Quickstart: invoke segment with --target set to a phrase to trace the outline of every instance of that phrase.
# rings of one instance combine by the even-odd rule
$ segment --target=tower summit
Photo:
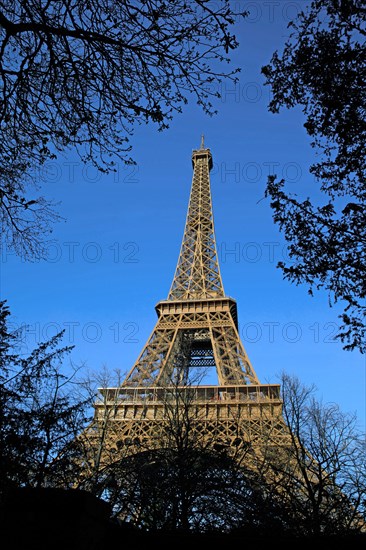
[[[204,147],[203,135],[200,149],[194,150],[192,154],[193,178],[186,222],[180,254],[174,278],[169,294],[168,300],[182,299],[189,300],[215,298],[225,296],[218,261],[214,229],[209,172],[213,165],[211,151]]]

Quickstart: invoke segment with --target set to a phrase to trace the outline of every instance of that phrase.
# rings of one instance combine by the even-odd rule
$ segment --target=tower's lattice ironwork
[[[223,443],[229,446],[250,440],[251,444],[262,439],[264,432],[277,442],[285,435],[279,384],[261,384],[247,355],[238,332],[237,307],[234,299],[225,295],[218,259],[215,237],[210,185],[210,171],[213,164],[211,152],[205,145],[202,137],[201,146],[192,153],[193,176],[187,216],[181,248],[172,284],[167,299],[156,304],[157,322],[141,353],[119,388],[101,388],[102,399],[95,404],[97,422],[105,418],[106,406],[113,412],[108,417],[114,426],[112,443],[116,448],[127,447],[133,452],[142,444],[151,444],[159,437],[168,399],[173,387],[179,388],[180,393],[189,392],[191,406],[195,412],[195,420],[191,428],[209,441]],[[200,373],[207,369],[216,370],[218,384],[208,385],[193,382],[190,373]]]

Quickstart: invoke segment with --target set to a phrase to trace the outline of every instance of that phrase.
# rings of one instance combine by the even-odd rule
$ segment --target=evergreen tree
[[[9,327],[10,310],[4,300],[0,304],[0,487],[1,493],[13,487],[65,486],[65,475],[72,467],[72,457],[67,453],[63,452],[84,426],[87,420],[88,400],[80,398],[80,394],[73,388],[74,379],[77,369],[73,368],[70,375],[63,373],[62,362],[74,346],[61,346],[63,331],[57,334],[47,341],[39,344],[27,355],[21,354],[19,344],[19,331],[11,331]]]

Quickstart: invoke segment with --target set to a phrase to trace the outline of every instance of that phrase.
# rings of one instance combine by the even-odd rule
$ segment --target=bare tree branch
[[[62,151],[74,148],[82,160],[105,172],[113,170],[117,159],[125,163],[132,163],[130,139],[137,124],[155,123],[158,130],[166,129],[175,112],[179,113],[192,95],[207,114],[215,114],[211,100],[217,95],[210,84],[225,79],[236,80],[237,68],[227,70],[228,52],[238,46],[236,38],[229,32],[236,18],[245,16],[245,12],[236,12],[228,0],[217,3],[194,1],[163,2],[159,0],[120,2],[116,0],[53,0],[43,3],[33,0],[13,0],[2,4],[0,15],[0,128],[3,136],[0,145],[0,166],[15,166],[10,175],[9,169],[0,174],[0,189],[23,196],[29,185],[29,174]],[[28,257],[44,254],[39,238],[31,239],[35,226],[39,228],[38,237],[55,221],[42,203],[38,216],[23,222],[20,228],[7,212],[2,221],[9,232],[9,245],[13,247],[15,242],[22,243],[15,251]],[[37,207],[39,199],[33,198]]]

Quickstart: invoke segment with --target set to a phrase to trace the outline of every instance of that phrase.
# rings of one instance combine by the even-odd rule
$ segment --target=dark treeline
[[[118,429],[110,417],[113,407],[106,407],[104,421],[93,419],[92,406],[97,397],[96,386],[111,387],[106,371],[94,381],[81,370],[66,368],[65,360],[71,348],[62,346],[62,333],[41,344],[28,354],[23,352],[17,334],[9,329],[10,310],[3,301],[0,310],[1,351],[0,362],[0,488],[2,525],[12,529],[14,538],[27,536],[33,538],[68,535],[83,532],[88,541],[89,531],[95,537],[155,537],[179,535],[205,537],[266,538],[287,539],[330,537],[359,537],[364,532],[366,481],[365,441],[358,429],[356,417],[341,412],[336,405],[323,404],[315,398],[315,388],[302,385],[296,378],[283,374],[281,378],[284,426],[288,428],[285,445],[275,444],[270,429],[259,445],[248,436],[246,442],[235,450],[209,443],[194,430],[194,407],[177,393],[165,408],[164,428],[156,440],[146,442],[132,455],[126,446],[117,451],[107,453],[109,437],[118,440]]]

